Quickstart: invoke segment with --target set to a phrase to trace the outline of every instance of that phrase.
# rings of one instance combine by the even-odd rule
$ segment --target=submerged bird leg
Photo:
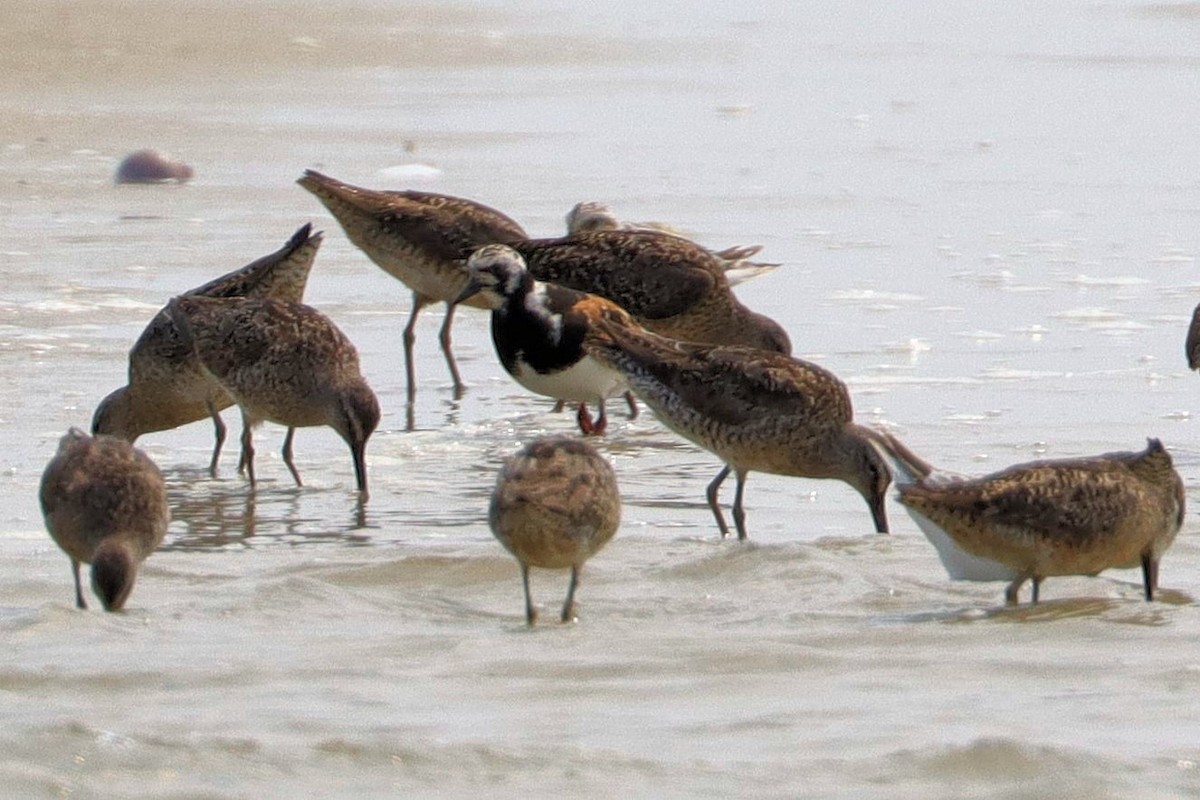
[[[415,366],[413,360],[413,347],[415,340],[415,327],[419,311],[429,302],[418,293],[414,291],[411,311],[409,320],[403,331],[403,345],[404,349],[407,387],[407,399],[410,404],[414,401],[416,388],[415,379]]]
[[[461,379],[451,347],[451,327],[456,307],[453,302],[447,302],[447,308],[443,324],[439,333],[439,341],[452,377],[454,388],[454,399],[461,399],[465,386]]]
[[[1032,576],[1028,573],[1020,573],[1008,586],[1005,591],[1005,600],[1007,605],[1015,606],[1019,604],[1019,598],[1018,594],[1021,586]]]
[[[598,411],[598,416],[595,422],[593,433],[595,435],[604,435],[607,425],[607,420],[605,402],[605,398],[600,398],[597,403]]]
[[[536,623],[537,613],[532,601],[529,582],[529,566],[525,563],[521,561],[520,566],[525,597],[526,607],[526,617],[527,625],[532,626]]]
[[[575,617],[575,610],[574,597],[578,583],[580,569],[578,565],[572,565],[571,574],[568,591],[561,614],[561,621],[565,623],[574,621]]]
[[[289,427],[286,434],[282,451],[283,460],[291,473],[298,487],[303,485],[297,470],[293,462],[293,440],[295,431],[295,427]]]
[[[737,530],[739,540],[745,540],[747,536],[745,525],[745,514],[743,506],[743,502],[744,488],[747,475],[747,471],[738,469],[736,473],[737,482],[733,507],[732,512]]]
[[[706,495],[708,503],[713,512],[721,532],[721,537],[726,538],[729,533],[729,529],[719,505],[718,500],[718,494],[720,487],[723,482],[731,472],[731,467],[726,465],[716,476],[707,488]]]
[[[632,420],[637,419],[639,412],[639,407],[635,396],[632,391],[626,391],[624,396],[629,409],[629,419]]]
[[[1152,601],[1154,592],[1157,588],[1158,576],[1158,562],[1149,551],[1142,555],[1141,559],[1144,589],[1144,596],[1146,601]]]
[[[253,462],[255,453],[252,441],[252,425],[250,420],[243,411],[243,428],[241,436],[242,458],[251,487],[255,487],[255,478]]]
[[[215,478],[217,474],[217,467],[220,454],[226,438],[227,429],[214,404],[212,398],[207,398],[205,402],[207,410],[214,423],[215,443],[214,449],[209,468],[210,477]]]
[[[88,608],[83,595],[81,587],[80,572],[80,562],[71,558],[71,566],[73,574],[76,596],[76,606],[78,609],[85,610]]]

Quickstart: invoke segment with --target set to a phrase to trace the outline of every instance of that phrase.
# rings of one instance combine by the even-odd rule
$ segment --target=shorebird
[[[562,238],[518,241],[510,245],[522,255],[535,279],[606,297],[624,308],[643,328],[670,338],[711,344],[742,345],[783,353],[792,351],[787,334],[778,323],[745,307],[733,293],[722,268],[715,257],[699,245],[676,236],[649,231],[604,230]]]
[[[292,460],[292,440],[295,427],[327,425],[333,428],[350,446],[359,491],[364,501],[368,495],[364,445],[380,421],[380,408],[375,395],[360,374],[358,353],[351,342],[325,315],[305,304],[266,299],[181,296],[171,300],[167,309],[186,345],[194,349],[201,364],[239,405],[243,416],[242,447],[251,486],[255,485],[252,427],[264,420],[289,427],[282,451],[284,461],[298,485],[303,485]]]
[[[578,423],[584,434],[602,434],[606,426],[605,399],[627,392],[627,384],[619,372],[585,354],[582,344],[590,327],[600,318],[611,318],[625,325],[635,324],[625,311],[605,298],[534,280],[520,255],[508,245],[487,245],[475,251],[468,260],[469,280],[456,302],[478,296],[492,311],[492,338],[503,368],[523,387],[538,394],[579,404]],[[593,423],[585,403],[596,401],[599,417]]]
[[[1093,457],[1037,461],[1016,465],[984,477],[970,478],[938,472],[889,433],[876,434],[881,449],[897,466],[900,500],[936,549],[951,578],[977,581],[1008,580],[1006,604],[1017,605],[1020,587],[1032,579],[1032,603],[1038,603],[1040,583],[1048,576],[1097,574],[1106,569],[1142,567],[1145,600],[1152,600],[1157,583],[1159,561],[1181,527],[1185,505],[1183,484],[1160,440],[1151,438],[1142,452],[1116,452]]]
[[[489,521],[493,534],[519,562],[525,597],[527,624],[534,625],[537,615],[529,587],[529,568],[571,569],[570,584],[561,615],[563,623],[574,620],[574,597],[583,564],[612,538],[619,525],[620,503],[615,474],[609,463],[584,441],[567,437],[553,437],[536,440],[508,459],[501,470],[490,502]]]
[[[152,319],[129,352],[128,385],[117,389],[104,398],[94,412],[91,433],[117,436],[133,443],[143,434],[170,429],[208,417],[212,418],[215,429],[215,442],[209,473],[214,476],[227,431],[219,413],[234,402],[201,366],[192,348],[186,346],[165,308]],[[185,294],[214,297],[269,297],[298,302],[302,299],[311,267],[322,240],[322,232],[312,233],[311,224],[300,227],[281,249],[192,290]]]
[[[572,235],[604,230],[642,230],[683,237],[673,227],[659,223],[630,223],[621,221],[606,204],[596,201],[585,201],[576,204],[566,215],[567,234]],[[779,268],[780,263],[755,262],[748,260],[761,251],[762,245],[732,246],[719,251],[707,250],[719,262],[730,285],[735,285]]]
[[[431,302],[445,302],[448,309],[438,338],[453,380],[456,397],[465,390],[451,348],[451,331],[455,302],[467,283],[466,258],[478,247],[493,243],[504,243],[527,238],[520,225],[499,211],[471,200],[447,195],[415,191],[377,191],[350,185],[309,169],[297,183],[317,197],[342,226],[348,238],[382,269],[408,286],[413,292],[412,310],[403,334],[408,402],[413,403],[416,389],[413,353],[416,320],[420,310]]]
[[[61,438],[57,452],[44,471],[39,490],[41,506],[49,534],[70,559],[78,609],[87,609],[80,582],[80,563],[91,563],[91,586],[107,611],[121,611],[133,587],[139,566],[163,541],[170,518],[163,475],[147,456],[122,439],[106,436],[92,437],[73,427]]]
[[[747,538],[743,497],[746,477],[752,471],[800,477],[839,479],[849,484],[867,501],[877,532],[888,533],[884,496],[891,479],[886,463],[871,443],[866,430],[854,423],[850,396],[844,383],[823,367],[779,353],[737,346],[729,347],[674,341],[633,327],[602,320],[593,325],[584,350],[622,372],[636,395],[653,409],[665,426],[718,456],[726,464],[707,488],[706,497],[724,538],[730,532],[718,502],[719,487],[731,471],[736,474],[737,488],[732,509],[739,540]]]

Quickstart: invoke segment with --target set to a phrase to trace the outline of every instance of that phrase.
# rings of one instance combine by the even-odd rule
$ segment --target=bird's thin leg
[[[206,398],[206,408],[214,423],[215,445],[209,468],[210,477],[216,478],[218,462],[226,437],[227,430],[225,425],[211,398]]]
[[[298,487],[303,485],[297,470],[293,462],[293,440],[295,431],[295,427],[289,427],[286,434],[282,451],[283,460],[291,473]]]
[[[412,306],[409,320],[403,332],[403,341],[407,386],[407,399],[410,404],[414,401],[416,388],[415,375],[415,368],[413,358],[413,348],[415,340],[415,326],[419,312],[427,303],[424,297],[414,291],[413,295]]]
[[[572,565],[570,581],[566,598],[562,611],[561,618],[562,623],[574,621],[575,611],[575,607],[574,598],[579,578],[579,565]]]
[[[533,604],[530,590],[529,577],[529,567],[523,561],[520,566],[525,597],[527,625],[532,626],[535,624],[537,617],[537,612]]]
[[[718,524],[722,538],[728,537],[729,529],[718,502],[718,495],[720,487],[731,471],[731,467],[726,465],[716,476],[708,486],[706,492],[706,497]]]
[[[439,333],[439,341],[452,376],[454,387],[454,396],[456,400],[461,399],[465,386],[461,379],[451,347],[451,327],[456,307],[453,303],[448,302],[443,324]]]
[[[584,435],[593,435],[595,432],[595,426],[592,416],[588,410],[586,403],[580,403],[577,412],[577,423],[580,430]]]
[[[737,483],[734,502],[732,512],[739,540],[745,540],[747,536],[745,525],[745,514],[743,506],[743,498],[746,479],[748,473],[744,470],[739,469],[736,473]]]
[[[1005,600],[1007,605],[1015,606],[1019,604],[1019,591],[1021,587],[1031,576],[1025,572],[1017,576],[1009,585],[1005,591]]]
[[[250,419],[243,410],[243,428],[241,436],[242,460],[245,465],[248,478],[252,489],[256,485],[254,469],[254,457],[255,453],[252,441],[252,424]]]
[[[1148,552],[1142,555],[1142,568],[1144,588],[1144,597],[1148,602],[1153,600],[1154,593],[1157,589],[1158,577],[1158,561]]]
[[[633,420],[637,419],[639,412],[639,407],[635,395],[630,391],[626,391],[624,396],[629,409],[629,414],[628,419]]]
[[[71,558],[71,566],[73,574],[76,596],[76,608],[84,610],[88,608],[83,595],[81,587],[80,570],[80,562]]]

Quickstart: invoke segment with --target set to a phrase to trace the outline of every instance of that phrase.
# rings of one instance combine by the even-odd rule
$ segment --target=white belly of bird
[[[1016,578],[1018,573],[1012,568],[998,561],[974,555],[964,549],[938,525],[911,509],[906,509],[938,553],[939,557],[950,577],[955,580],[984,581],[1010,581]]]
[[[514,376],[518,383],[528,390],[545,396],[570,402],[594,402],[602,398],[618,396],[627,390],[627,384],[622,375],[588,356],[564,370],[548,374],[541,374],[528,367],[522,360],[518,359]]]

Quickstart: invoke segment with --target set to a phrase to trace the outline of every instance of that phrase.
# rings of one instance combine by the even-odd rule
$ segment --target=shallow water
[[[379,189],[408,186],[474,197],[507,211],[536,235],[555,235],[575,201],[599,198],[630,219],[670,221],[711,246],[758,242],[781,269],[738,288],[741,298],[786,326],[798,352],[847,380],[861,421],[892,426],[918,452],[945,469],[983,473],[1017,461],[1130,449],[1157,435],[1171,448],[1193,503],[1200,460],[1192,414],[1200,388],[1182,358],[1184,330],[1200,291],[1196,262],[1200,15],[1190,5],[1130,3],[816,4],[752,3],[719,11],[681,3],[582,8],[496,2],[398,9],[389,4],[192,3],[132,20],[122,5],[13,2],[0,36],[0,330],[0,425],[6,444],[0,464],[0,784],[9,796],[244,798],[426,794],[951,797],[1200,797],[1198,551],[1192,517],[1163,561],[1161,602],[1142,603],[1137,571],[1046,581],[1039,607],[1002,608],[1002,584],[952,583],[913,522],[891,502],[892,536],[874,536],[863,501],[845,485],[753,474],[746,489],[750,543],[720,542],[702,492],[720,464],[644,415],[630,423],[617,405],[603,449],[616,466],[625,503],[621,532],[584,570],[578,624],[524,628],[517,567],[489,535],[484,510],[499,461],[534,436],[574,426],[506,378],[493,356],[485,316],[465,309],[455,319],[456,352],[470,389],[456,402],[436,342],[441,308],[423,313],[417,336],[419,396],[407,431],[400,335],[409,294],[356,250],[313,198],[292,183],[308,167]],[[282,429],[258,430],[260,488],[254,496],[235,474],[236,442],[227,448],[218,480],[206,476],[212,429],[204,422],[139,441],[167,472],[174,518],[165,546],[144,565],[127,614],[74,611],[67,561],[43,532],[35,487],[60,435],[124,380],[128,348],[165,299],[275,249],[304,221],[327,231],[307,295],[355,340],[385,415],[367,450],[373,497],[358,511],[348,451],[331,430],[301,430],[295,456],[306,486],[294,488],[278,454]],[[111,173],[124,153],[147,145],[167,149],[197,169],[186,186],[113,187]],[[535,572],[534,595],[552,620],[567,576]]]

